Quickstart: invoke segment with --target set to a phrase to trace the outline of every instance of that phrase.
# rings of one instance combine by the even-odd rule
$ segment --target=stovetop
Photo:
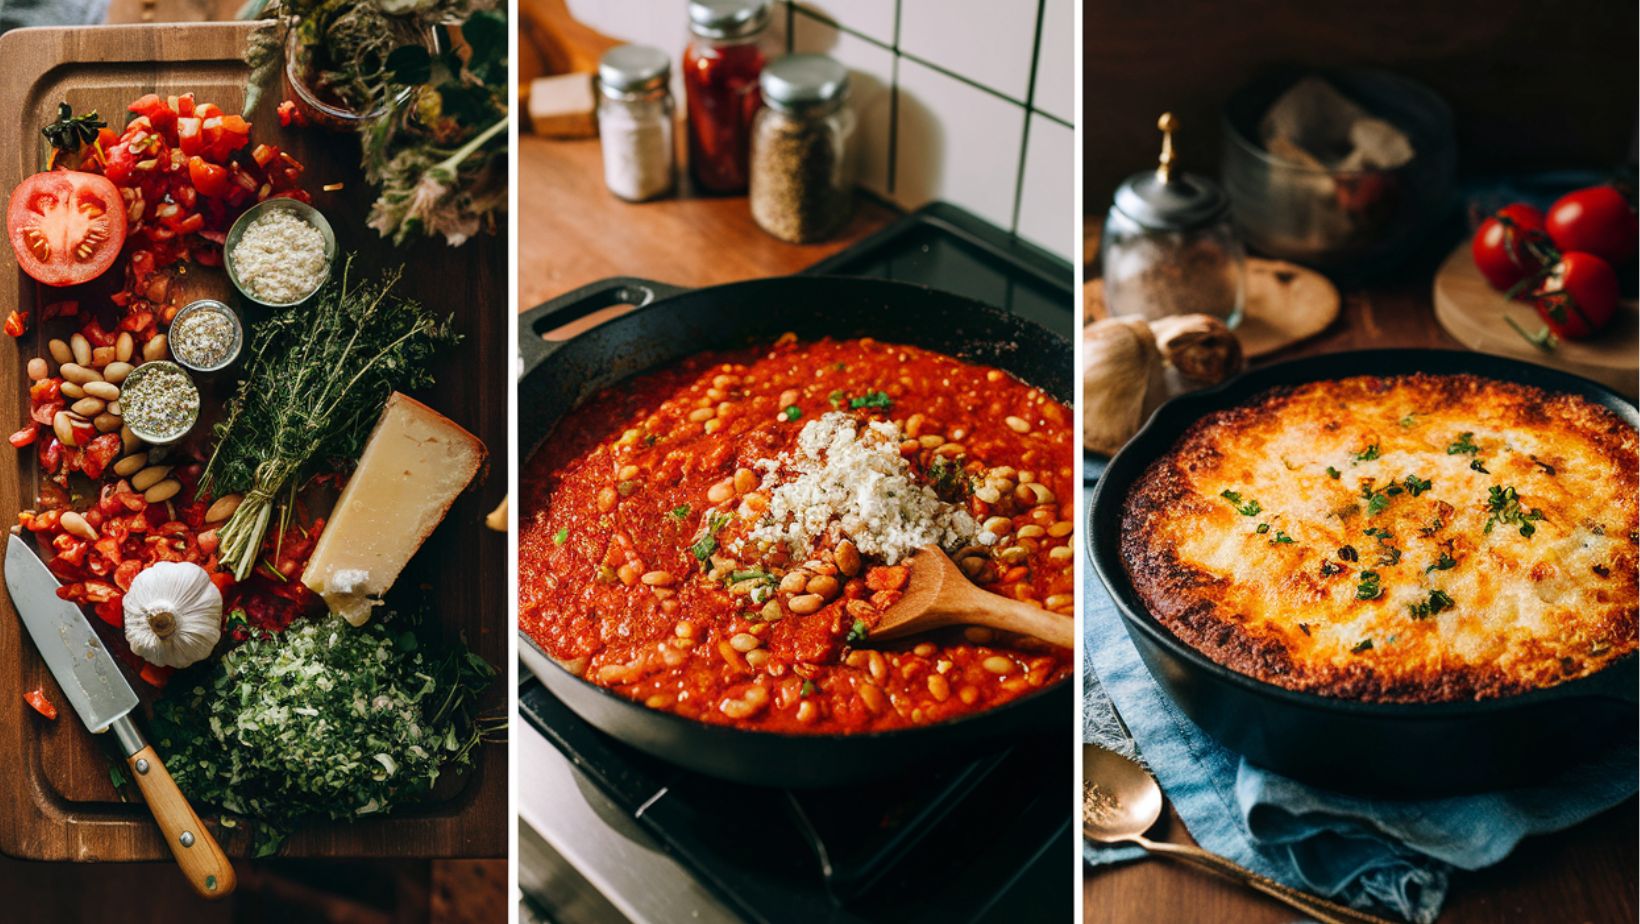
[[[1075,856],[1072,826],[1073,769],[1065,736],[1025,739],[964,764],[905,780],[886,779],[865,787],[802,791],[749,787],[710,779],[643,754],[593,729],[530,677],[520,685],[520,714],[619,812],[635,823],[733,915],[756,924],[794,924],[925,920],[947,922],[1066,920],[1073,914],[1073,893],[1066,885]],[[993,304],[1071,337],[1074,331],[1074,271],[1065,263],[949,204],[935,202],[804,272],[892,279],[940,288]]]

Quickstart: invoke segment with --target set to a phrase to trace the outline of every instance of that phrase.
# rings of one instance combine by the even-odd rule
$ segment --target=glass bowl
[[[405,87],[388,102],[382,103],[368,112],[358,112],[310,83],[306,72],[309,59],[307,50],[302,46],[297,23],[293,20],[286,29],[283,76],[287,99],[291,99],[307,122],[332,131],[351,132],[358,130],[408,100],[415,93],[415,87]],[[414,30],[406,27],[405,42],[421,41],[432,53],[436,53],[439,43],[435,33],[418,36]]]
[[[285,196],[265,200],[246,210],[229,229],[223,246],[224,264],[234,288],[242,296],[253,303],[272,308],[292,307],[306,302],[324,286],[334,268],[338,247],[333,229],[322,213],[309,204]],[[273,210],[287,210],[319,230],[324,241],[326,265],[324,273],[316,287],[301,298],[291,302],[274,302],[259,298],[250,292],[240,279],[233,254],[247,227],[259,217]]]

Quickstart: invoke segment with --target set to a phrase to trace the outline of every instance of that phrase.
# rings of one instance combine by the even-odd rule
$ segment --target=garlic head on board
[[[187,667],[209,656],[221,638],[222,596],[206,571],[198,565],[186,562],[157,562],[138,574],[123,598],[125,636],[134,653],[153,664],[175,668]]]

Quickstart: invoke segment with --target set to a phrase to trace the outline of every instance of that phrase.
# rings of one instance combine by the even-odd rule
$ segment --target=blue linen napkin
[[[1434,923],[1445,899],[1450,868],[1478,869],[1501,861],[1523,837],[1567,828],[1624,801],[1636,792],[1640,750],[1629,740],[1543,786],[1465,797],[1417,801],[1368,800],[1320,790],[1254,767],[1215,741],[1181,713],[1150,676],[1128,636],[1114,603],[1089,567],[1084,588],[1085,612],[1084,739],[1143,758],[1193,837],[1204,848],[1278,881],[1361,909],[1391,912],[1417,924]],[[1144,855],[1140,848],[1084,844],[1084,857],[1092,865],[1122,862]]]
[[[70,26],[88,25],[104,22],[107,12],[108,0],[8,0],[0,4],[0,32],[20,27],[65,25]]]

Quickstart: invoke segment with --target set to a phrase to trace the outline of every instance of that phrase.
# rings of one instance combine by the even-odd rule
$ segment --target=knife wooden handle
[[[232,893],[236,886],[236,877],[230,862],[208,829],[204,826],[186,798],[181,792],[151,745],[144,747],[127,758],[128,765],[167,843],[183,873],[198,894],[207,899],[219,899]]]

